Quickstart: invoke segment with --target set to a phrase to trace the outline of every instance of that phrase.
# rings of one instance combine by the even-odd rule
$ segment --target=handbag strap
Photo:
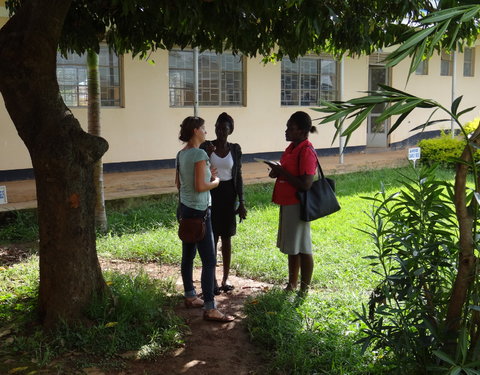
[[[306,146],[299,152],[298,161],[298,170],[300,170],[300,163],[301,155],[302,151],[306,149],[306,148],[310,148],[314,153],[316,157],[317,165],[317,174],[319,179],[325,179],[325,177],[321,166],[319,162],[318,156],[315,149],[311,146]]]

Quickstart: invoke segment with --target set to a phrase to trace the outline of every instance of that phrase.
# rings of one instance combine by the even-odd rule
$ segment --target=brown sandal
[[[227,315],[220,312],[219,310],[215,309],[210,309],[212,310],[208,310],[204,311],[203,315],[203,319],[207,321],[212,321],[225,323],[230,322],[232,322],[235,318],[232,316]],[[220,315],[215,316],[210,313],[214,311],[215,311],[219,313]]]
[[[193,298],[185,298],[184,303],[186,308],[200,308],[204,306],[204,302],[201,298],[195,297]]]

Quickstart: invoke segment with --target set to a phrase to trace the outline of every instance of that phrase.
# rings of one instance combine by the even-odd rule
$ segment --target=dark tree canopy
[[[74,0],[66,17],[60,42],[60,50],[82,53],[91,48],[98,51],[99,42],[103,39],[119,53],[130,52],[144,56],[154,49],[170,49],[174,46],[187,47],[197,47],[221,52],[227,50],[251,56],[261,55],[266,56],[276,53],[278,57],[288,55],[293,58],[307,53],[324,51],[339,53],[346,51],[351,54],[369,53],[382,46],[394,43],[410,21],[415,21],[424,10],[434,10],[430,1],[396,0],[384,1],[346,0],[342,1],[334,0],[225,0]],[[7,7],[14,12],[26,2],[21,0],[6,0]]]

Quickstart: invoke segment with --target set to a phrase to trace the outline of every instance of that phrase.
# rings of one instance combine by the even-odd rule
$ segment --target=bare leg
[[[221,247],[223,263],[223,273],[222,286],[226,285],[229,275],[230,268],[231,262],[231,237],[229,236],[223,236],[221,237],[222,241],[222,247]]]
[[[296,255],[288,255],[289,281],[287,287],[284,289],[287,291],[291,291],[296,289],[297,288],[299,272],[300,268],[300,255],[298,254]]]
[[[314,262],[312,254],[300,254],[301,281],[301,283],[300,288],[302,292],[306,292],[308,289],[310,285],[313,272]]]

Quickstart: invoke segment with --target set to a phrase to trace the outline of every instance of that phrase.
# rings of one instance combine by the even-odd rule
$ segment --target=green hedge
[[[456,163],[452,161],[452,158],[459,158],[465,148],[466,142],[461,134],[452,138],[450,133],[442,131],[440,136],[435,138],[429,139],[421,140],[418,145],[421,149],[421,162],[425,164],[430,165],[438,163],[444,166],[449,166],[453,167]],[[468,134],[470,134],[479,126],[480,118],[477,118],[463,125]],[[476,150],[475,155],[475,160],[480,160],[480,150]]]

